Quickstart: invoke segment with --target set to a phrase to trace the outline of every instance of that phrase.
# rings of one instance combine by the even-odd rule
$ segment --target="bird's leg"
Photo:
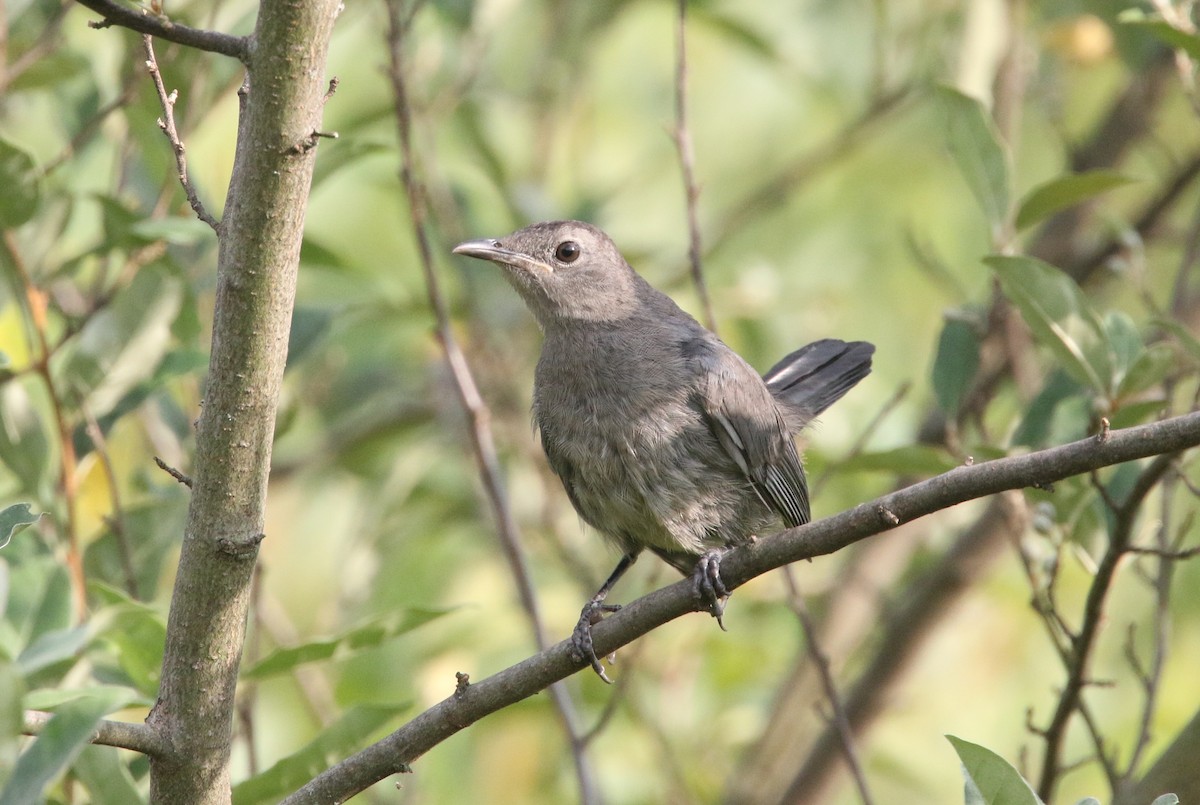
[[[710,549],[700,556],[693,575],[693,587],[696,597],[705,605],[712,616],[716,618],[721,629],[725,630],[722,618],[725,606],[730,594],[720,576],[720,563],[727,551],[723,549]]]
[[[573,632],[571,640],[577,659],[590,661],[590,665],[599,677],[607,683],[612,684],[594,650],[591,632],[591,627],[602,619],[604,614],[618,611],[622,606],[603,604],[605,599],[612,588],[637,558],[637,553],[626,553],[608,578],[592,598],[582,609],[579,620]]]

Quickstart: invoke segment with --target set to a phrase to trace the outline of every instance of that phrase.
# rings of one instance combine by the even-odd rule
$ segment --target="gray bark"
[[[319,126],[326,84],[325,69],[328,43],[339,4],[336,0],[297,1],[263,0],[253,37],[234,166],[221,228],[211,359],[197,436],[192,496],[171,607],[159,699],[147,722],[167,739],[171,753],[152,759],[151,802],[214,805],[230,801],[229,762],[235,687],[244,638],[252,575],[262,533],[275,417],[287,348],[303,225],[315,154],[309,138]]]

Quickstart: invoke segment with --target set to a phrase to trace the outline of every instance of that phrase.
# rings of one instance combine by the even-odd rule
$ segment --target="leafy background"
[[[924,2],[906,4],[706,0],[688,4],[689,96],[705,273],[722,337],[760,369],[804,342],[829,335],[877,343],[876,370],[809,433],[807,457],[819,517],[963,461],[1083,437],[1104,413],[1123,426],[1192,404],[1197,366],[1192,163],[1198,148],[1195,99],[1162,46],[1163,27],[1117,19],[1125,3]],[[153,465],[154,455],[186,474],[201,397],[214,285],[215,239],[184,203],[136,34],[89,29],[82,7],[38,0],[4,5],[5,69],[0,78],[0,267],[0,504],[30,503],[32,521],[0,552],[0,775],[17,763],[20,708],[55,709],[76,759],[51,752],[39,777],[51,802],[125,802],[144,796],[146,761],[115,749],[77,746],[99,715],[140,720],[153,700],[187,490]],[[437,342],[402,185],[381,3],[349,3],[337,25],[329,68],[340,84],[328,104],[311,200],[238,725],[235,802],[266,802],[453,691],[456,670],[480,679],[532,653],[534,646],[483,497],[463,418]],[[603,226],[650,281],[698,313],[700,301],[688,275],[684,191],[673,140],[676,5],[654,0],[586,3],[442,0],[417,7],[407,53],[416,155],[436,230],[436,270],[496,432],[506,484],[550,634],[562,638],[616,557],[581,527],[547,468],[528,424],[529,392],[539,339],[531,318],[495,271],[448,256],[452,244],[549,218],[583,218]],[[1039,751],[1025,714],[1044,721],[1064,680],[1060,661],[1033,608],[1028,557],[1058,558],[1056,596],[1065,618],[1077,621],[1108,526],[1102,501],[1085,479],[1026,495],[1037,517],[1020,549],[994,555],[981,579],[926,636],[860,753],[879,802],[959,801],[963,784],[948,732],[985,745],[1014,763]],[[753,751],[806,644],[780,576],[738,590],[721,633],[702,617],[675,622],[620,654],[617,690],[583,674],[568,683],[588,723],[602,723],[588,750],[607,802],[715,802],[753,767]],[[408,775],[361,797],[367,802],[564,802],[577,796],[569,752],[546,696],[494,715],[435,749]],[[1093,674],[1114,684],[1086,693],[1116,751],[1129,753],[1144,706],[1125,651],[1128,623],[1148,651],[1156,617],[1171,624],[1149,758],[1195,713],[1200,570],[1179,564],[1167,613],[1134,571],[1118,577]],[[884,636],[863,625],[880,616],[983,508],[976,503],[882,536],[889,547],[849,552],[794,569],[796,584],[832,644],[835,678],[846,687]],[[157,50],[200,196],[218,217],[232,163],[240,73],[232,61],[160,42]],[[1055,269],[1020,256],[1053,212],[1087,199],[1086,244],[1119,246],[1081,288]],[[1002,376],[983,409],[964,419],[997,285],[1029,322],[1018,373]],[[1148,82],[1143,128],[1110,171],[1064,182],[1073,152],[1092,137],[1128,84]],[[238,34],[250,31],[255,5],[171,3],[171,18]],[[1000,132],[974,97],[992,100],[1010,54],[1026,81]],[[796,752],[823,726],[828,707],[815,687],[794,713]],[[1195,544],[1194,497],[1178,485],[1162,502],[1185,544]],[[674,577],[648,558],[617,589],[624,601]],[[1064,778],[1063,802],[1108,790],[1094,762]],[[1182,187],[1152,231],[1137,231],[1137,217],[1181,175]],[[1070,732],[1068,761],[1093,752],[1084,731]],[[1127,489],[1131,470],[1115,469],[1104,482]],[[1149,536],[1162,513],[1146,512],[1138,535]],[[1015,13],[1019,45],[1010,48],[1007,11]],[[858,801],[844,784],[826,802]]]

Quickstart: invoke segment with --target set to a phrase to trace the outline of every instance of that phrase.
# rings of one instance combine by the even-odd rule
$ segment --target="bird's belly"
[[[541,422],[544,438],[554,442],[546,445],[571,467],[568,481],[573,500],[583,518],[626,551],[647,548],[698,554],[709,548],[741,541],[771,517],[750,485],[724,453],[699,415],[688,412],[669,417],[626,417],[619,421],[581,423]]]

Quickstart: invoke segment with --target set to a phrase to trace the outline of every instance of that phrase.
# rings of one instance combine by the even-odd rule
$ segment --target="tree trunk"
[[[211,358],[197,438],[192,495],[171,607],[159,699],[147,721],[169,739],[172,752],[151,765],[151,802],[206,805],[230,802],[229,762],[235,689],[245,630],[252,575],[262,533],[276,409],[286,356],[304,219],[315,154],[313,133],[319,126],[326,84],[325,71],[328,44],[339,0],[301,2],[263,1],[258,18],[242,98],[236,156],[221,227]]]

